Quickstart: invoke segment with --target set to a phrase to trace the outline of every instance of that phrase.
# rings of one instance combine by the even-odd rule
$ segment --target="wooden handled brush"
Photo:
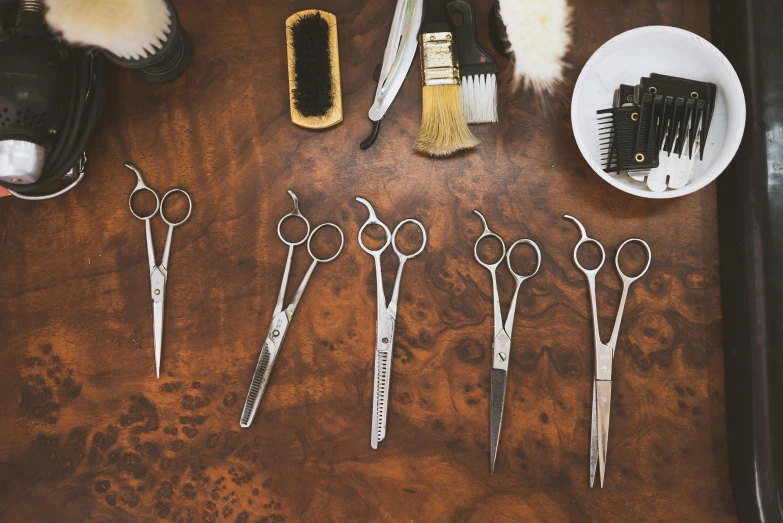
[[[417,150],[433,156],[448,156],[457,151],[477,146],[478,142],[469,130],[460,98],[460,75],[454,36],[449,25],[444,0],[428,0],[419,39],[422,74],[422,121],[420,133],[416,146]]]
[[[306,10],[295,13],[286,20],[288,59],[289,91],[291,118],[294,123],[305,128],[318,129],[327,128],[342,122],[343,116],[336,17],[328,12],[316,10]]]

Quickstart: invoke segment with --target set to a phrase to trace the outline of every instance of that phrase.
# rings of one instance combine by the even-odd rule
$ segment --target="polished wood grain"
[[[377,145],[363,153],[357,146],[371,128],[366,116],[375,88],[371,71],[382,56],[395,1],[343,2],[181,0],[176,4],[196,47],[193,65],[183,78],[169,85],[146,85],[129,72],[113,69],[108,104],[89,151],[88,179],[74,193],[47,203],[0,200],[0,521],[224,521],[242,523],[312,521],[734,521],[726,453],[715,187],[670,202],[627,197],[599,179],[581,158],[570,129],[569,106],[555,99],[547,113],[532,95],[501,93],[500,124],[474,127],[481,146],[446,160],[432,160],[414,152],[421,97],[416,64],[382,127]],[[632,289],[617,350],[606,484],[602,490],[588,488],[592,346],[586,281],[571,259],[579,231],[561,216],[576,215],[612,255],[626,237],[644,237],[654,251],[651,269]],[[275,302],[287,248],[276,238],[276,222],[291,206],[286,190],[295,190],[312,224],[335,220],[346,231],[347,247],[338,261],[318,267],[296,316],[253,427],[239,429],[242,405]],[[378,451],[370,448],[375,305],[373,259],[360,249],[355,237],[367,211],[353,197],[367,197],[388,225],[415,216],[429,228],[427,251],[405,268],[398,316],[388,432]],[[542,248],[542,271],[523,286],[517,311],[503,429],[496,473],[488,475],[488,415],[492,314],[489,274],[473,260],[472,247],[482,228],[472,209],[479,208],[507,243],[526,236]],[[284,24],[289,14],[316,6],[338,16],[345,122],[323,133],[297,128],[289,119]],[[123,162],[132,161],[159,192],[180,186],[193,194],[194,216],[174,234],[168,286],[162,377],[154,379],[152,315],[143,225],[129,214],[126,202],[135,181]],[[620,31],[647,24],[670,24],[709,37],[708,1],[574,0],[574,43],[567,75],[572,83],[593,50]],[[609,337],[621,284],[609,262],[597,284],[604,336]],[[475,1],[484,40],[490,1]],[[309,262],[305,251],[296,254],[293,288]],[[502,302],[510,300],[512,280],[501,270]],[[152,224],[161,252],[166,228],[157,218]],[[383,263],[390,281],[395,259]]]

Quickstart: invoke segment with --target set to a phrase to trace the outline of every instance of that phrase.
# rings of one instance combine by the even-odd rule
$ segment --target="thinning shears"
[[[129,198],[129,208],[134,217],[145,222],[147,246],[151,285],[151,297],[153,301],[154,329],[154,350],[156,375],[159,379],[162,351],[162,345],[164,314],[164,303],[173,231],[177,227],[185,223],[189,218],[192,212],[192,201],[189,194],[183,190],[177,188],[169,190],[161,200],[156,192],[145,184],[139,171],[132,165],[126,164],[127,168],[134,172],[137,178],[137,184]],[[158,213],[168,226],[168,232],[161,264],[157,264],[155,254],[150,221]],[[184,218],[178,221],[171,221],[165,216],[164,204],[167,198],[177,192],[187,197],[188,211]],[[156,204],[154,210],[149,214],[139,213],[134,209],[133,202],[134,196],[143,191],[149,192],[154,196]]]
[[[268,333],[257,362],[240,421],[240,426],[246,428],[251,425],[270,378],[276,360],[289,328],[293,316],[316,267],[320,263],[328,263],[335,260],[344,248],[344,236],[340,227],[332,223],[323,223],[311,231],[310,222],[300,213],[298,197],[289,190],[294,205],[293,210],[284,216],[278,223],[277,232],[281,241],[289,247],[281,284]],[[284,302],[295,248],[305,243],[312,261],[290,304],[284,308]],[[311,246],[312,240],[318,231],[327,226],[336,229],[340,237],[340,245],[335,254],[328,258],[320,258],[314,254]],[[282,232],[282,224],[291,217],[304,221],[306,232],[303,238],[297,241],[287,241]]]
[[[599,327],[596,297],[596,276],[604,264],[606,257],[604,249],[600,242],[588,236],[583,225],[574,217],[565,214],[565,218],[574,222],[580,230],[581,237],[574,249],[574,262],[587,278],[591,304],[595,358],[595,374],[593,382],[590,463],[590,486],[593,487],[597,466],[600,474],[600,485],[603,486],[607,454],[611,397],[613,360],[619,335],[620,327],[630,285],[646,273],[651,263],[651,251],[649,245],[643,240],[636,238],[629,239],[622,243],[617,251],[615,261],[616,269],[623,282],[622,295],[610,340],[606,344],[602,342]],[[629,277],[620,268],[620,253],[625,246],[633,242],[641,244],[646,250],[647,262],[644,268],[637,276]],[[578,261],[578,250],[586,243],[592,243],[598,247],[601,253],[601,261],[595,269],[587,269]]]
[[[474,256],[477,261],[490,272],[492,281],[494,318],[493,358],[492,362],[490,420],[490,471],[493,475],[497,455],[507,382],[512,332],[518,295],[523,282],[537,274],[541,263],[541,253],[536,243],[528,239],[520,239],[513,243],[507,251],[504,242],[501,237],[490,230],[484,216],[477,210],[473,211],[482,221],[484,230],[474,245]],[[497,283],[497,268],[505,259],[510,272],[514,278],[516,287],[511,301],[505,323],[503,321]],[[528,245],[536,252],[536,268],[529,275],[520,275],[512,269],[511,256],[514,249],[521,245]],[[498,260],[493,263],[487,263],[482,260],[478,252],[478,248],[481,241],[490,238],[497,240],[502,248],[502,253]]]
[[[378,443],[385,438],[393,354],[394,333],[401,279],[405,263],[421,254],[426,246],[427,236],[425,228],[417,219],[406,219],[400,222],[392,233],[385,224],[378,219],[371,204],[365,198],[357,197],[356,200],[366,206],[369,212],[369,217],[359,230],[358,238],[361,248],[374,257],[377,286],[377,311],[373,411],[371,441],[372,448],[377,449]],[[381,254],[391,245],[398,258],[399,264],[391,298],[387,305],[383,284],[381,268]],[[412,254],[404,254],[398,248],[396,238],[401,228],[409,222],[415,225],[421,230],[422,240],[420,248]],[[369,225],[381,226],[387,238],[381,248],[375,250],[367,247],[361,237]]]

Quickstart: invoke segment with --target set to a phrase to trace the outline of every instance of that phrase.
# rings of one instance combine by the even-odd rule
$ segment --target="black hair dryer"
[[[45,25],[43,17],[44,3],[39,0],[23,0],[19,3],[15,23],[0,29],[0,185],[17,193],[29,193],[62,179],[83,157],[85,146],[93,131],[105,99],[106,83],[105,65],[102,57],[88,50],[71,48],[58,41]]]

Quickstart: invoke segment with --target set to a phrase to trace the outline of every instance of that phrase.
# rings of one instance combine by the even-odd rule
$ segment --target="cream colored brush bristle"
[[[415,149],[433,156],[447,156],[460,150],[475,147],[479,142],[472,134],[468,127],[461,102],[459,85],[451,85],[423,86],[422,121],[420,133]]]
[[[171,30],[171,16],[167,5],[164,0],[45,0],[47,8],[46,21],[56,31],[60,32],[64,40],[74,45],[95,46],[105,49],[122,58],[138,60],[153,54],[162,46]]]
[[[566,66],[565,57],[571,45],[571,9],[566,0],[499,0],[499,14],[506,29],[508,45],[512,54],[513,70],[512,84],[531,88],[540,95],[553,93],[563,80],[563,70]]]

